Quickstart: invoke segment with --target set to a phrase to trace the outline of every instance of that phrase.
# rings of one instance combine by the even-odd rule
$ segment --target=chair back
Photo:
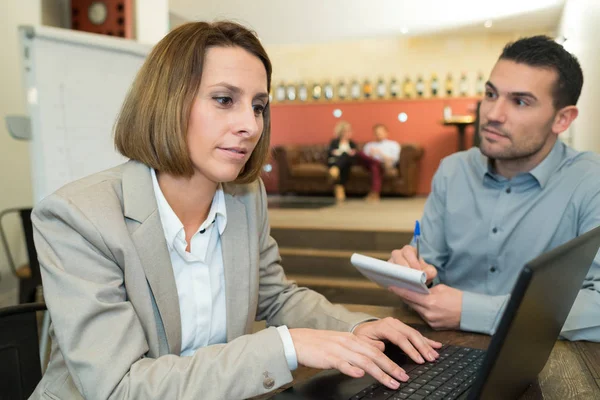
[[[41,285],[41,274],[33,237],[33,229],[31,219],[32,208],[12,208],[0,212],[0,238],[6,254],[7,260],[14,274],[18,276],[15,259],[8,245],[7,237],[2,223],[5,216],[17,213],[20,218],[25,240],[28,257],[28,263],[31,274],[28,278],[21,279],[19,294],[19,303],[27,303],[36,301],[35,295],[38,286]]]
[[[42,376],[39,349],[38,326],[36,312],[47,309],[44,303],[29,303],[0,309],[0,400],[16,400],[27,399],[33,392]]]

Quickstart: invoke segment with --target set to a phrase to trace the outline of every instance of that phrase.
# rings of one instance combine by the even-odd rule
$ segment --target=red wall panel
[[[352,123],[354,134],[353,139],[358,142],[365,142],[372,139],[372,126],[376,123],[382,123],[388,126],[390,133],[390,138],[401,143],[417,143],[424,147],[424,154],[421,163],[419,194],[428,194],[430,190],[431,180],[442,158],[458,150],[458,135],[456,127],[449,127],[442,124],[444,106],[449,105],[455,115],[473,114],[477,98],[441,99],[390,100],[350,102],[329,102],[300,104],[296,103],[272,104],[272,129],[271,142],[272,146],[287,144],[304,144],[327,143],[332,139],[335,124],[342,119]],[[469,126],[466,139],[467,147],[471,147],[473,130]],[[403,124],[397,119],[400,112],[405,112],[409,118]],[[340,119],[333,117],[333,111],[339,108],[343,114]]]

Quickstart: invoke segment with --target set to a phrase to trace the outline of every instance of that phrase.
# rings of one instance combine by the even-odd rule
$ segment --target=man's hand
[[[430,283],[437,275],[437,269],[432,265],[428,264],[422,259],[417,259],[417,254],[415,248],[409,245],[405,245],[402,249],[398,250],[393,250],[389,262],[397,264],[406,266],[414,269],[421,270],[425,272],[427,277],[427,283]]]
[[[351,333],[309,329],[289,329],[294,344],[299,364],[313,368],[326,369],[334,368],[349,376],[358,378],[367,373],[391,389],[397,389],[400,381],[407,381],[408,377],[403,369],[391,360],[383,353],[384,345],[381,340],[387,339],[399,345],[411,358],[420,363],[425,362],[419,354],[419,350],[429,359],[434,360],[438,355],[433,348],[440,348],[441,344],[423,337],[419,332],[392,318],[380,320],[361,324]]]
[[[410,290],[391,287],[388,289],[400,297],[413,309],[433,328],[437,330],[454,329],[459,329],[460,325],[462,306],[463,292],[457,289],[449,287],[440,283],[432,288],[429,295],[417,293]]]

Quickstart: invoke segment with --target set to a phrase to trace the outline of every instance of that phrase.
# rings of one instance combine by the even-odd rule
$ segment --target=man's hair
[[[383,128],[387,131],[388,131],[387,126],[381,123],[376,123],[378,124],[373,125],[372,130],[374,133],[379,127]]]
[[[548,36],[539,35],[530,37],[522,38],[514,42],[508,43],[504,48],[498,60],[508,60],[534,67],[548,68],[557,72],[558,77],[553,90],[553,98],[554,108],[559,109],[571,105],[576,105],[581,92],[583,81],[583,73],[577,58],[570,53],[561,45]]]
[[[115,125],[115,147],[125,157],[142,162],[156,170],[176,176],[192,177],[194,171],[186,140],[191,108],[199,89],[202,76],[204,60],[207,50],[216,47],[240,47],[258,58],[265,67],[267,78],[267,91],[270,90],[272,67],[267,54],[255,33],[236,23],[223,21],[214,23],[198,22],[183,24],[166,35],[152,50],[137,75],[124,102]],[[270,129],[270,107],[268,103],[263,113],[264,126],[262,134],[253,152],[236,180],[237,183],[248,183],[257,179],[269,155]]]

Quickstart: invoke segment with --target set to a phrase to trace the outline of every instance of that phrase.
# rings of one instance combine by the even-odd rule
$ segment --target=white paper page
[[[426,276],[425,272],[416,270],[409,267],[391,263],[363,255],[354,252],[351,258],[351,262],[364,276],[373,281],[386,288],[392,286],[409,289],[418,293],[429,294],[429,291],[426,285]]]

